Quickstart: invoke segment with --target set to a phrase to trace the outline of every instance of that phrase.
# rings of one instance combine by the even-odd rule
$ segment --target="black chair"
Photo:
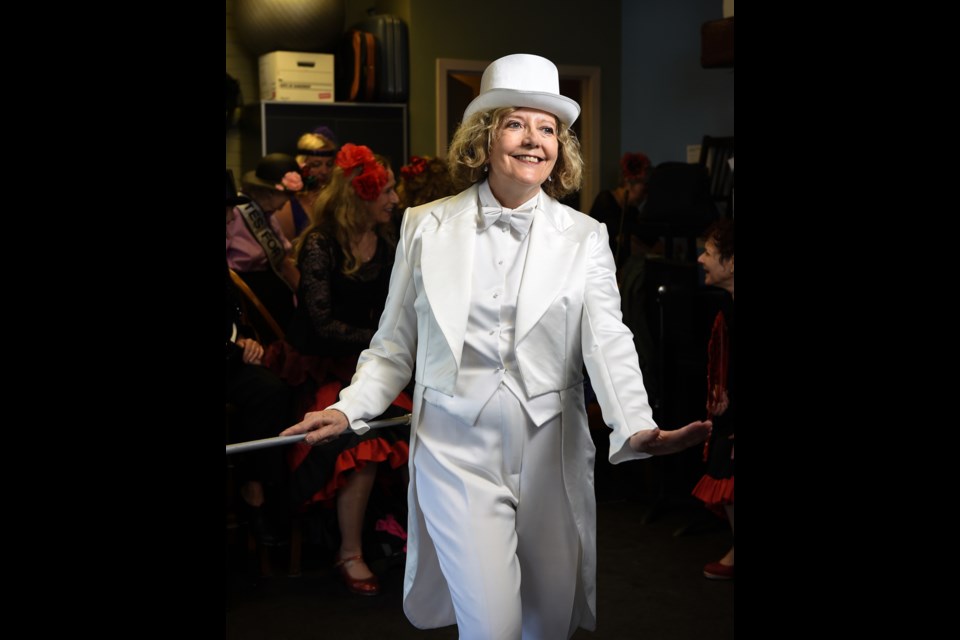
[[[699,165],[705,167],[709,176],[709,193],[717,206],[721,217],[734,218],[733,203],[734,172],[729,165],[729,160],[734,157],[734,137],[720,137],[704,136],[701,146]]]
[[[710,192],[709,174],[705,166],[672,161],[660,163],[653,171],[647,188],[648,194],[640,216],[640,221],[642,225],[666,238],[665,255],[668,259],[674,259],[674,238],[686,240],[684,255],[676,257],[685,262],[696,262],[696,239],[718,216],[718,211]]]

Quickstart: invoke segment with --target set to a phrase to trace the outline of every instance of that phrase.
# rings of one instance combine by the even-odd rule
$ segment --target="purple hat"
[[[313,130],[313,133],[326,137],[336,145],[339,146],[338,141],[335,134],[329,127],[324,126],[320,126]]]

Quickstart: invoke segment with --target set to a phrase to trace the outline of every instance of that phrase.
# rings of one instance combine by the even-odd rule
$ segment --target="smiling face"
[[[303,166],[303,172],[305,180],[308,184],[308,188],[318,189],[328,185],[334,166],[334,158],[323,156],[308,156]]]
[[[557,137],[558,122],[554,115],[540,110],[520,108],[505,116],[496,132],[490,149],[489,184],[492,191],[503,206],[514,208],[533,197],[552,172],[557,160],[559,147]]]
[[[388,180],[377,199],[365,202],[374,224],[381,224],[390,222],[396,206],[399,202],[399,198],[395,190],[396,182],[392,169],[387,169]]]
[[[712,239],[708,239],[705,244],[705,251],[699,256],[697,261],[702,265],[705,273],[705,284],[719,287],[731,292],[733,288],[734,272],[734,257],[732,256],[725,260],[721,258],[716,245]]]

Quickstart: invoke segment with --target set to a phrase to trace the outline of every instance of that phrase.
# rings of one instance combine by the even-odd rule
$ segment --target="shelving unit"
[[[395,172],[409,161],[408,122],[407,104],[403,103],[316,103],[281,101],[261,101],[245,107],[240,125],[241,135],[241,158],[244,171],[254,170],[259,159],[268,153],[281,152],[295,155],[297,141],[301,135],[323,124],[333,130],[340,144],[350,142],[367,146],[390,159]]]

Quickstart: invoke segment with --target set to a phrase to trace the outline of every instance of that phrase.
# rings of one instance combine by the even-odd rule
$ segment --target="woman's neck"
[[[366,231],[362,232],[359,236],[351,239],[351,252],[360,262],[364,263],[371,260],[376,251],[377,241],[377,233],[371,228]]]
[[[540,190],[540,185],[533,186],[527,185],[519,185],[512,183],[503,184],[495,178],[495,176],[488,177],[488,184],[493,195],[502,206],[509,209],[514,209],[533,198]]]

